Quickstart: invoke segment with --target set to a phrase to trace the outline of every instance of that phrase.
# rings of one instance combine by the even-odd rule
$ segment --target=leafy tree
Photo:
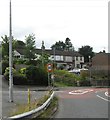
[[[2,58],[4,59],[8,59],[9,55],[9,38],[6,34],[3,38],[3,36],[1,36],[2,40]],[[14,49],[14,46],[15,40],[12,36],[12,49]]]
[[[25,41],[26,47],[25,51],[27,51],[25,53],[27,54],[24,56],[30,60],[35,59],[35,48],[36,50],[35,43],[35,35],[34,34],[30,34],[27,36],[25,36]]]
[[[79,53],[83,55],[84,56],[84,60],[85,62],[89,62],[89,56],[92,58],[94,55],[93,48],[88,45],[84,46],[82,46],[82,47],[78,49]]]
[[[70,51],[70,50],[73,51],[74,49],[73,45],[72,44],[70,39],[68,38],[66,38],[65,43],[65,50]]]
[[[65,48],[65,43],[62,41],[58,41],[60,42],[57,42],[53,45],[51,47],[53,50],[55,48],[57,50],[64,50]]]
[[[54,49],[59,50],[65,51],[63,50],[70,51],[74,51],[74,48],[72,44],[70,39],[68,38],[66,38],[65,42],[61,41],[57,42],[53,45],[51,47],[52,49],[56,48]]]
[[[50,55],[46,53],[43,53],[43,57],[42,54],[37,61],[39,66],[41,66],[43,64],[43,65],[44,67],[47,63],[51,62],[49,59]],[[43,62],[42,64],[42,59],[43,61]]]
[[[1,37],[2,39],[2,57],[5,58],[9,56],[9,38],[6,34],[3,38],[3,36]]]

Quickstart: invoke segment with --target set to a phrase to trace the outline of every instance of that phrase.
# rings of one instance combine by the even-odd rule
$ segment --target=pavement
[[[9,102],[9,91],[8,89],[9,87],[7,82],[4,82],[4,81],[1,75],[0,76],[0,108],[1,106],[0,113],[0,118],[2,118],[6,119],[7,117],[11,116],[12,112],[16,107],[16,106],[20,104],[20,105],[25,104],[28,102],[28,89],[30,89],[31,97],[31,101],[33,101],[37,100],[41,98],[46,94],[48,89],[47,87],[43,87],[29,86],[14,86],[13,89],[13,102]]]

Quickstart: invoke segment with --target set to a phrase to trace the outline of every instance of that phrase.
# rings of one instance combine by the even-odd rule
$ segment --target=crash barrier
[[[8,120],[16,120],[20,119],[21,120],[25,118],[31,118],[29,119],[34,118],[35,118],[39,116],[43,111],[47,109],[47,108],[50,104],[53,98],[54,94],[54,92],[50,95],[50,99],[49,97],[48,100],[44,103],[42,103],[44,104],[39,107],[30,111],[17,115],[10,117],[8,117]]]

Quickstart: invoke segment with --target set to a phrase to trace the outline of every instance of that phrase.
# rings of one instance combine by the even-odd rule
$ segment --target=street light
[[[9,15],[10,13],[9,18],[9,102],[13,102],[13,79],[12,66],[13,66],[12,59],[12,24],[11,11],[11,0],[10,0],[9,7],[9,13],[10,11]]]
[[[91,65],[90,67],[91,62],[90,64],[91,60],[90,62],[91,56],[89,56],[89,65],[90,77],[90,83],[91,81]]]

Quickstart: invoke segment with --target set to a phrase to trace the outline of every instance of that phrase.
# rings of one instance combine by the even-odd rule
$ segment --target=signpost
[[[47,63],[47,67],[48,77],[48,85],[50,88],[50,73],[52,72],[53,68],[52,67],[53,65],[49,63],[48,65]]]

